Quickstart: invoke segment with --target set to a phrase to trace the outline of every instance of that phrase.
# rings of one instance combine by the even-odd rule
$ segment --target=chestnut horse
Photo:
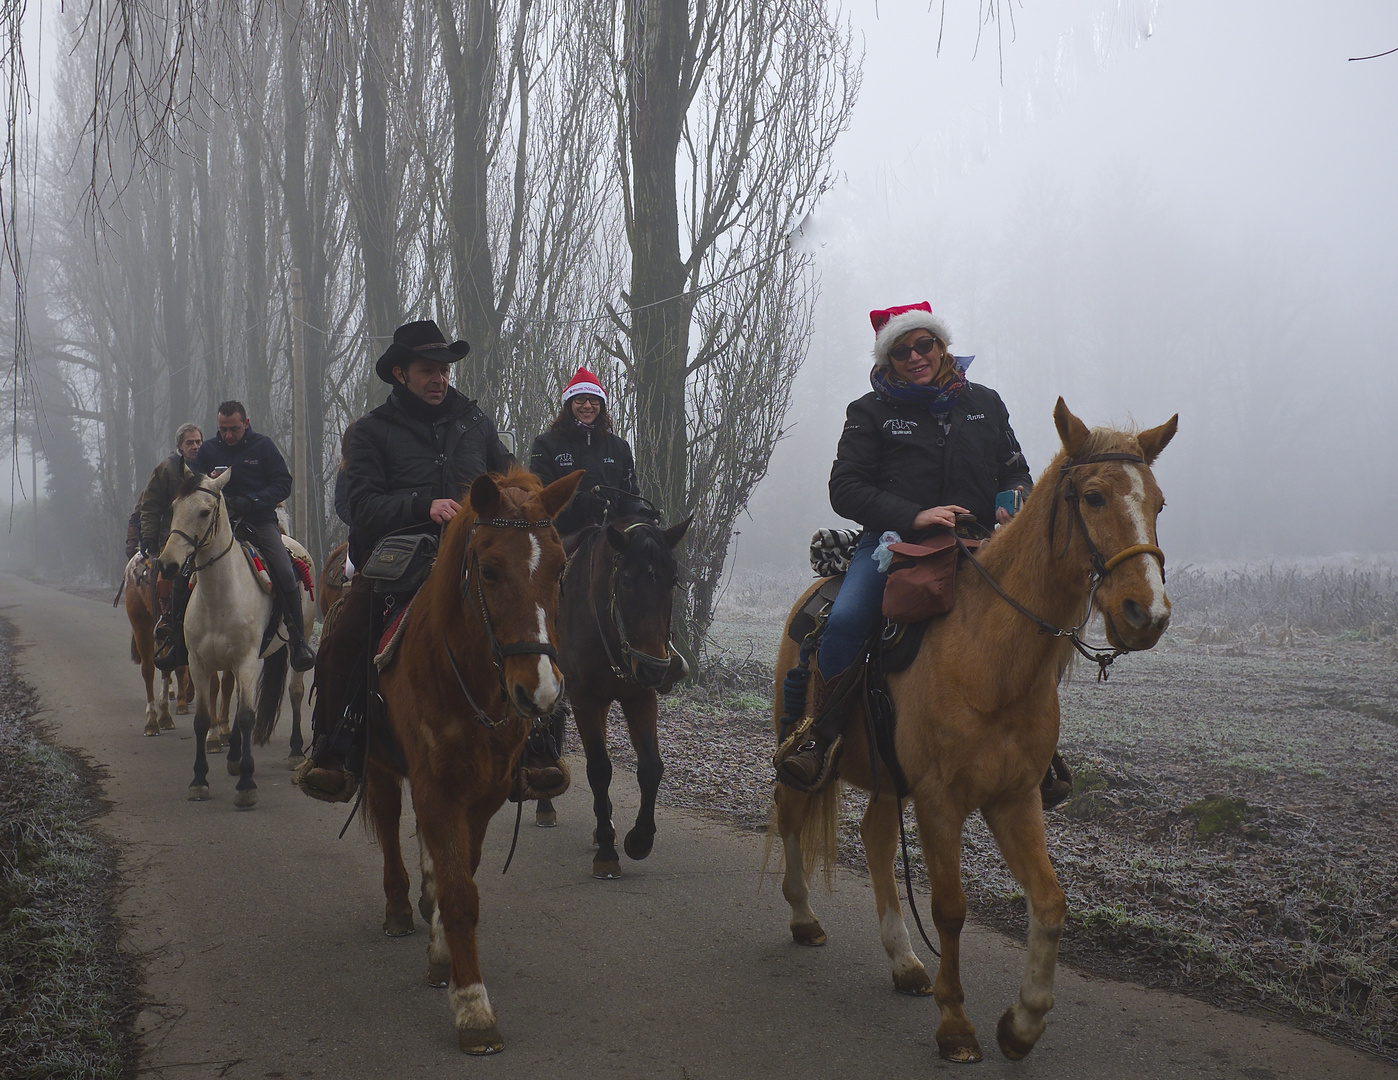
[[[647,520],[625,520],[588,530],[565,571],[559,607],[559,665],[564,674],[576,725],[585,750],[596,819],[593,878],[621,878],[609,789],[613,769],[607,753],[606,724],[612,701],[620,702],[636,755],[641,801],[636,820],[623,845],[628,858],[642,860],[651,852],[656,829],[653,810],[663,771],[657,735],[657,689],[673,683],[671,629],[674,590],[680,572],[673,552],[691,523],[689,518],[665,530]],[[547,824],[552,804],[542,799],[537,810],[541,824]]]
[[[158,699],[155,692],[154,629],[158,616],[157,586],[158,567],[153,560],[138,553],[129,560],[124,572],[124,605],[132,631],[131,653],[133,663],[139,663],[146,691],[145,736],[158,736],[162,730],[171,730],[175,727],[168,704],[172,677],[171,673],[161,673],[161,689]],[[188,667],[182,666],[173,673],[178,694],[176,713],[187,713],[192,691]]]
[[[1028,1054],[1044,1030],[1066,904],[1047,853],[1039,787],[1060,734],[1057,680],[1071,659],[1077,638],[1041,632],[1041,622],[1079,628],[1095,608],[1114,651],[1151,649],[1168,625],[1170,610],[1154,523],[1164,500],[1149,467],[1176,432],[1177,418],[1138,434],[1100,428],[1090,431],[1059,399],[1053,415],[1063,446],[1015,518],[980,548],[978,558],[985,575],[964,562],[956,577],[956,608],[929,626],[911,668],[887,678],[897,718],[895,747],[917,818],[942,956],[934,985],[911,948],[893,875],[901,809],[890,770],[880,761],[876,778],[860,707],[853,708],[838,769],[843,780],[873,793],[860,827],[884,942],[898,991],[934,994],[942,1015],[936,1035],[941,1056],[954,1061],[980,1061],[981,1049],[965,1010],[960,974],[960,933],[968,909],[959,874],[963,822],[978,809],[983,815],[1010,870],[1025,891],[1029,910],[1028,954],[1018,999],[1003,1015],[996,1030],[1000,1049],[1012,1060]],[[792,909],[791,932],[799,944],[823,945],[825,934],[809,904],[807,859],[832,858],[840,784],[809,795],[776,785],[773,830],[781,836],[786,863],[782,890]],[[780,722],[782,675],[796,660],[797,645],[784,635],[779,654],[775,714]]]
[[[578,470],[544,488],[534,475],[515,468],[507,476],[481,475],[472,483],[466,504],[445,529],[435,566],[406,613],[397,652],[379,676],[380,693],[407,772],[393,765],[393,751],[371,738],[365,766],[364,807],[384,854],[385,932],[393,937],[413,932],[412,910],[399,837],[403,776],[409,781],[417,822],[422,871],[422,914],[430,920],[428,984],[448,985],[460,1049],[471,1054],[491,1054],[504,1047],[479,969],[476,935],[480,904],[474,879],[488,822],[507,799],[530,728],[552,713],[564,689],[554,647],[559,581],[566,558],[552,521],[570,500],[584,472]]]

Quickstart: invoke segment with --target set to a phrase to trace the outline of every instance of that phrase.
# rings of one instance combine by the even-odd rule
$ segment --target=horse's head
[[[221,492],[231,477],[232,469],[225,469],[216,479],[209,479],[183,465],[182,484],[173,502],[170,535],[159,556],[162,569],[167,575],[172,575],[197,552],[213,543],[229,526]]]
[[[1105,428],[1090,429],[1070,411],[1060,396],[1053,415],[1064,448],[1054,477],[1052,467],[1046,481],[1055,484],[1052,533],[1055,552],[1073,551],[1099,575],[1094,601],[1104,620],[1107,637],[1115,649],[1141,650],[1153,647],[1168,626],[1171,608],[1164,583],[1164,557],[1157,544],[1156,519],[1165,502],[1150,466],[1176,433],[1178,415],[1157,427],[1134,434]]]
[[[622,654],[616,658],[642,687],[653,689],[663,686],[669,677],[672,660],[671,629],[674,590],[679,580],[679,568],[674,552],[692,522],[692,517],[665,529],[647,520],[615,522],[605,527],[606,546],[598,545],[596,558],[611,557],[612,574],[595,574],[594,579],[600,583],[609,582],[609,596],[594,596],[594,603],[608,604]]]
[[[525,716],[538,716],[552,712],[563,692],[563,678],[556,661],[556,620],[560,578],[565,564],[564,552],[553,522],[572,497],[584,473],[578,470],[544,488],[534,475],[515,468],[505,477],[482,475],[473,482],[469,495],[470,511],[455,518],[444,541],[443,556],[460,569],[460,597],[468,622],[480,621],[508,703]]]

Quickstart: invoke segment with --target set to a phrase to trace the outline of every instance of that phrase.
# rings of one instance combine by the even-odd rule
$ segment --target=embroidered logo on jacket
[[[604,463],[611,464],[615,463],[615,459],[611,457],[604,457],[603,460]]]
[[[555,459],[556,463],[562,467],[571,467],[574,463],[573,456],[569,453],[565,452],[557,455]]]
[[[981,413],[975,414],[966,416],[965,419],[969,421],[984,419],[987,414]]]
[[[896,418],[892,418],[884,421],[883,426],[888,433],[895,436],[904,436],[913,434],[917,426],[917,422]]]

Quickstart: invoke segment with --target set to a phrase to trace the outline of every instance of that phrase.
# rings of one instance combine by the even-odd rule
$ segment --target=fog
[[[1154,426],[1178,411],[1181,428],[1155,469],[1169,504],[1160,521],[1161,544],[1174,564],[1394,551],[1398,519],[1392,414],[1398,398],[1391,345],[1398,336],[1397,57],[1348,62],[1398,45],[1398,7],[1377,2],[1192,4],[1135,0],[1034,0],[1014,10],[998,53],[993,22],[978,36],[972,5],[947,4],[940,57],[935,54],[940,12],[912,4],[858,2],[848,9],[866,49],[862,96],[835,156],[843,177],[807,221],[801,241],[817,249],[822,291],[810,357],[800,376],[783,440],[741,526],[734,557],[740,566],[801,564],[812,529],[836,523],[825,488],[846,404],[869,389],[870,309],[925,300],[951,325],[953,353],[977,357],[968,375],[1001,393],[1036,476],[1058,446],[1050,413],[1058,394],[1089,424]]]

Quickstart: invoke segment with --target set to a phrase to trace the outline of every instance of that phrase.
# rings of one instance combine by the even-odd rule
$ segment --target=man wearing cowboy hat
[[[476,404],[450,385],[451,366],[470,351],[465,340],[449,343],[433,320],[422,320],[401,325],[374,370],[393,389],[384,403],[357,421],[347,444],[345,469],[350,520],[349,555],[355,566],[362,566],[379,542],[390,533],[438,531],[460,511],[461,491],[483,472],[505,472],[516,462],[500,439],[495,425]],[[317,694],[313,716],[314,749],[297,782],[308,795],[326,801],[346,801],[354,795],[357,750],[348,734],[356,725],[340,723],[342,716],[358,719],[364,709],[353,693],[360,684],[372,633],[373,600],[372,581],[357,573],[321,646],[316,671]]]

